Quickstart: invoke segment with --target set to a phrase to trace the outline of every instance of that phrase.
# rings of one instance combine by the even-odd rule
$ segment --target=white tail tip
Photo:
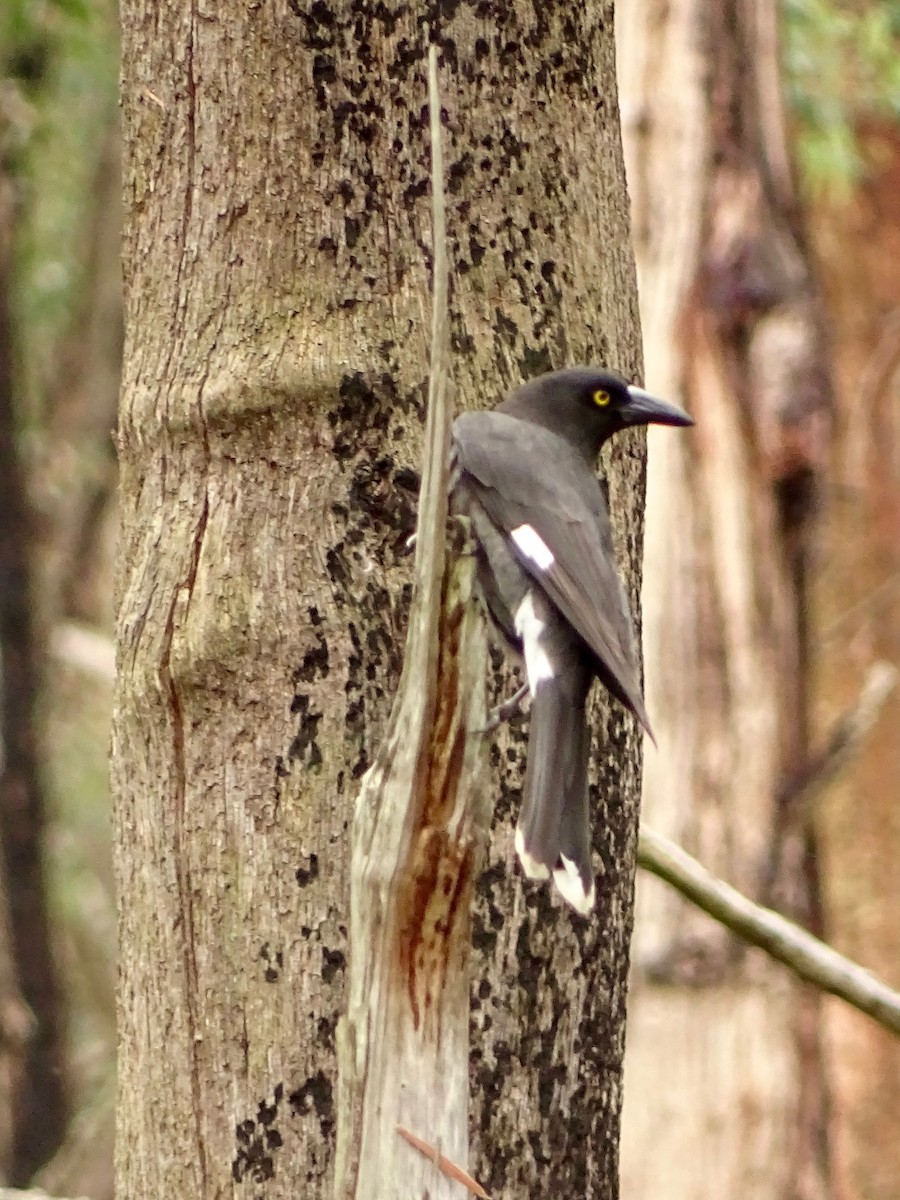
[[[515,849],[522,866],[523,870],[527,877],[533,880],[548,880],[551,874],[548,867],[531,856],[525,847],[523,831],[518,826],[515,833]]]
[[[593,880],[586,892],[583,880],[574,862],[562,854],[561,859],[563,866],[554,870],[553,875],[553,882],[561,895],[576,911],[585,916],[589,915],[594,907],[596,896]]]

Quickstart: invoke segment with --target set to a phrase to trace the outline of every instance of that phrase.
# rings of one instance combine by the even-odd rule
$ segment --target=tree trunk
[[[0,841],[3,857],[0,879],[3,912],[0,921],[10,938],[0,940],[13,959],[9,970],[3,970],[1,1029],[6,1054],[11,1055],[4,1072],[15,1081],[9,1092],[11,1126],[3,1164],[11,1183],[24,1186],[58,1147],[68,1118],[64,1065],[64,1017],[61,991],[51,934],[45,875],[46,805],[40,770],[38,739],[41,645],[33,592],[32,524],[18,442],[16,363],[12,291],[13,188],[0,163],[0,515]],[[0,110],[0,143],[5,132],[5,114]]]
[[[112,439],[120,385],[122,328],[120,265],[121,233],[121,182],[119,166],[119,132],[116,112],[108,115],[106,131],[99,146],[92,190],[94,202],[86,234],[84,291],[60,346],[47,401],[45,461],[41,463],[40,484],[44,506],[50,510],[42,548],[42,598],[45,609],[54,621],[70,616],[101,627],[109,608],[108,581],[102,578],[102,542],[116,479]]]
[[[660,747],[647,758],[644,809],[648,822],[690,848],[709,867],[749,894],[780,901],[820,933],[815,848],[807,828],[797,829],[785,797],[809,752],[807,589],[811,523],[825,451],[830,397],[820,317],[788,161],[780,98],[776,7],[772,0],[680,0],[672,5],[622,3],[619,29],[625,134],[650,388],[683,401],[699,423],[695,439],[651,438],[644,603],[648,699]],[[817,1197],[828,1193],[827,1110],[816,999],[792,993],[775,969],[742,952],[719,929],[652,881],[641,880],[623,1173],[634,1194],[704,1197]],[[665,1093],[657,1087],[660,1060],[668,1063]]]
[[[350,823],[359,780],[374,755],[401,662],[409,572],[402,548],[413,523],[427,354],[429,208],[424,31],[404,5],[273,3],[227,15],[174,0],[127,0],[123,7],[126,352],[120,428],[122,524],[119,567],[119,680],[112,742],[121,920],[119,1190],[130,1197],[241,1195],[265,1182],[267,1197],[330,1194],[335,1116],[334,1023],[344,1004]],[[574,9],[558,0],[535,11],[525,3],[458,5],[439,36],[443,47],[455,385],[464,405],[492,404],[524,375],[571,361],[607,362],[634,377],[640,366],[635,284],[628,234],[614,77],[611,5]],[[519,784],[519,744],[505,736],[497,755],[498,823],[476,913],[473,1062],[475,1170],[498,1197],[557,1187],[614,1197],[639,756],[631,722],[604,712],[603,815],[595,821],[603,875],[599,917],[585,924],[513,871],[511,794]],[[636,436],[620,447],[609,483],[624,567],[637,577],[644,443]]]
[[[821,617],[822,665],[818,680],[822,707],[831,715],[852,703],[871,657],[900,662],[900,308],[900,133],[895,125],[872,125],[859,131],[868,172],[852,201],[839,206],[817,205],[814,229],[828,300],[839,384],[834,483],[827,532],[827,563],[817,595]],[[824,888],[831,935],[835,945],[896,986],[900,983],[900,931],[896,917],[900,904],[900,824],[897,798],[900,775],[900,692],[895,691],[859,760],[818,816],[826,865]],[[900,1043],[838,1005],[828,1005],[828,1042],[835,1074],[833,1127],[837,1184],[845,1200],[888,1200],[896,1195],[900,1168],[900,1144],[896,1135],[896,1115],[900,1108]]]

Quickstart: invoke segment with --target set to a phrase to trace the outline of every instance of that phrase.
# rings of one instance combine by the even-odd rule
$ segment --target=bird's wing
[[[651,733],[641,691],[637,647],[626,597],[616,568],[608,515],[599,482],[581,457],[559,437],[543,428],[500,412],[466,413],[455,421],[453,432],[457,460],[467,477],[464,481],[493,522],[507,534],[519,561],[589,646],[601,664],[603,680]]]

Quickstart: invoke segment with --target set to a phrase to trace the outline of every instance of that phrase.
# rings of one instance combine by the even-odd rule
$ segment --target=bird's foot
[[[515,693],[505,701],[498,705],[489,712],[485,726],[472,732],[486,734],[494,730],[514,716],[519,709],[522,701],[529,691],[528,684],[524,683]]]

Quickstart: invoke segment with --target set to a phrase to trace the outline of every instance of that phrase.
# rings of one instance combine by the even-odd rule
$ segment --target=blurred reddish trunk
[[[790,167],[781,99],[775,0],[677,0],[672,4],[619,4],[623,96],[649,387],[685,405],[697,419],[696,436],[678,446],[650,436],[644,613],[647,691],[660,748],[644,761],[646,818],[744,891],[771,896],[815,928],[820,924],[816,847],[809,829],[792,829],[783,797],[809,754],[809,567],[818,488],[827,460],[830,396],[821,313]],[[783,976],[736,945],[716,926],[652,882],[641,879],[626,1077],[625,1176],[633,1195],[814,1200],[829,1195],[828,1100],[822,1057],[818,996],[788,988]],[[671,1078],[663,1095],[655,1084],[663,1056]]]
[[[863,141],[871,172],[849,204],[835,209],[820,205],[814,223],[815,243],[821,260],[833,332],[838,380],[838,429],[827,533],[826,567],[817,594],[822,636],[818,697],[824,716],[832,717],[854,699],[867,663],[879,657],[900,665],[900,225],[900,134],[895,126],[864,130]],[[900,696],[895,694],[859,761],[823,806],[819,819],[824,859],[824,891],[830,937],[838,948],[863,963],[895,986],[900,986],[900,935],[896,916],[900,908],[900,739]],[[900,1110],[900,1044],[836,1002],[828,1002],[828,1040],[835,1071],[833,1138],[839,1194],[847,1200],[895,1200],[900,1172],[897,1114]]]

